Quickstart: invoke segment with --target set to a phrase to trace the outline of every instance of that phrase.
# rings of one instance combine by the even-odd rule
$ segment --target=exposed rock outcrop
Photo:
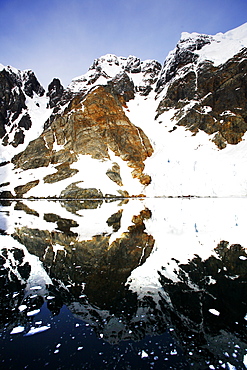
[[[126,116],[121,103],[124,98],[124,93],[118,97],[117,92],[124,91],[125,84],[122,91],[120,82],[120,91],[113,86],[109,87],[102,86],[92,90],[86,97],[80,94],[74,97],[65,111],[54,120],[49,128],[44,131],[40,137],[29,144],[25,151],[15,156],[12,161],[16,168],[20,168],[24,170],[33,169],[40,167],[46,167],[50,164],[57,164],[56,168],[57,172],[44,177],[44,183],[51,183],[59,181],[74,175],[78,170],[70,168],[70,165],[77,160],[79,154],[86,155],[90,155],[94,158],[99,159],[110,159],[109,150],[122,159],[127,162],[129,167],[133,168],[132,175],[138,178],[142,184],[147,185],[151,182],[151,177],[143,173],[145,159],[151,155],[153,150],[148,138],[140,128],[133,125]],[[115,163],[112,168],[106,174],[121,187],[122,185],[119,166]],[[54,149],[55,144],[62,148],[59,150]],[[66,194],[70,197],[67,190],[61,195],[62,197]],[[77,198],[79,193],[77,188]]]
[[[0,139],[2,139],[2,144],[5,146],[9,144],[16,147],[20,144],[23,144],[25,136],[25,131],[30,129],[32,125],[32,121],[28,112],[28,108],[26,102],[26,97],[33,98],[35,94],[40,97],[44,96],[45,91],[38,81],[34,73],[30,70],[24,71],[20,71],[10,67],[6,67],[0,71]]]
[[[243,48],[239,53],[222,65],[215,67],[212,62],[208,61],[197,63],[198,55],[191,52],[190,58],[183,58],[184,51],[180,54],[181,59],[175,54],[174,61],[165,73],[163,78],[166,82],[170,81],[166,95],[160,103],[157,112],[156,119],[164,112],[172,108],[175,108],[174,122],[178,125],[185,126],[191,131],[196,134],[200,129],[210,135],[215,134],[212,140],[221,149],[225,148],[227,143],[232,144],[236,144],[241,141],[242,137],[247,130],[247,96],[246,92],[247,76],[247,49]],[[173,79],[177,72],[177,77]]]

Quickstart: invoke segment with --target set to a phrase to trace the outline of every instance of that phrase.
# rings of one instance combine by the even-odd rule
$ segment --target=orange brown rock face
[[[143,173],[145,159],[153,154],[153,149],[148,138],[142,130],[131,123],[124,112],[122,104],[124,99],[120,96],[114,95],[110,92],[108,87],[100,86],[88,93],[85,98],[82,94],[74,97],[64,113],[56,118],[48,129],[44,131],[40,137],[29,144],[25,151],[21,153],[13,159],[15,166],[25,169],[34,168],[41,166],[47,166],[51,163],[55,164],[66,163],[68,170],[70,164],[75,162],[78,154],[89,155],[97,159],[110,159],[108,150],[112,151],[123,160],[126,161],[129,167],[133,168],[132,174],[133,178],[138,178],[143,185],[148,185],[151,181],[151,177]],[[55,143],[64,147],[57,151],[53,149]]]

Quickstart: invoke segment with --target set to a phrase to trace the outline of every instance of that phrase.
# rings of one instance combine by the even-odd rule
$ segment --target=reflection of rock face
[[[77,239],[76,229],[79,225],[72,220],[64,219],[52,213],[46,214],[44,217],[47,222],[57,222],[57,229],[63,232],[49,232],[45,230],[32,229],[25,227],[16,230],[14,237],[21,243],[25,245],[29,252],[38,256],[50,272],[50,276],[56,280],[61,281],[66,285],[73,283],[73,295],[78,297],[83,291],[87,296],[89,301],[102,307],[113,307],[114,303],[125,290],[124,285],[132,270],[145,262],[152,250],[154,243],[153,237],[145,233],[145,226],[143,221],[151,217],[151,213],[148,209],[144,209],[138,216],[134,216],[132,220],[133,225],[129,226],[127,231],[109,245],[110,235],[96,235],[91,240],[81,241]],[[113,227],[114,231],[118,229],[121,221],[121,210],[107,220],[108,225]],[[73,232],[69,229],[73,228]]]
[[[216,257],[212,256],[203,262],[199,256],[185,265],[180,264],[177,275],[180,282],[173,282],[160,273],[160,279],[169,300],[162,298],[161,302],[162,310],[170,315],[171,325],[175,326],[180,338],[183,342],[186,349],[195,363],[194,368],[199,369],[204,368],[205,364],[202,360],[202,355],[209,360],[212,365],[217,365],[219,360],[224,361],[229,357],[230,361],[237,368],[242,369],[239,359],[243,355],[247,340],[246,331],[246,323],[245,319],[247,303],[246,285],[247,281],[247,255],[244,249],[238,244],[229,246],[229,242],[221,241],[215,250],[218,256]],[[236,354],[236,352],[240,352],[240,356]],[[225,351],[229,355],[224,355]]]
[[[18,310],[18,306],[23,298],[23,290],[25,286],[25,282],[29,276],[31,269],[30,265],[26,261],[24,264],[24,254],[22,250],[15,248],[11,250],[5,248],[0,250],[0,287],[1,291],[0,298],[0,320],[1,328],[4,324],[14,322],[18,317],[19,312]]]
[[[134,207],[133,202],[128,209],[130,202],[116,206],[111,201],[108,205],[111,210],[104,219],[105,231],[100,233],[91,233],[92,237],[83,240],[82,226],[88,224],[83,216],[95,210],[83,211],[90,205],[85,201],[63,202],[67,210],[71,209],[71,216],[62,208],[57,208],[57,202],[47,202],[35,211],[35,202],[15,201],[16,219],[22,214],[23,218],[32,222],[47,222],[41,230],[28,227],[17,228],[14,235],[15,241],[8,235],[1,236],[18,245],[16,240],[22,244],[22,250],[12,249],[2,252],[0,276],[3,288],[2,307],[10,307],[11,312],[6,309],[12,321],[2,315],[1,324],[7,323],[11,327],[21,324],[27,330],[29,319],[27,312],[41,308],[45,301],[52,314],[58,314],[63,304],[78,318],[89,324],[100,338],[113,344],[123,340],[132,341],[139,341],[148,336],[171,335],[187,357],[192,369],[207,369],[209,364],[220,369],[220,365],[229,363],[242,370],[243,357],[246,346],[246,272],[247,254],[239,244],[231,245],[222,241],[215,250],[215,254],[204,261],[198,255],[185,265],[176,261],[177,267],[175,271],[176,279],[171,280],[164,267],[159,273],[163,292],[157,280],[150,280],[149,274],[154,255],[146,261],[153,247],[154,241],[153,237],[145,232],[145,219],[151,218],[151,212],[146,208],[140,211],[143,202],[139,203],[130,227],[125,228],[127,213]],[[29,278],[33,276],[36,265],[25,265],[23,251],[27,257],[28,252],[41,261],[49,279],[45,279],[41,289],[36,291],[30,289]],[[133,269],[146,262],[140,269],[139,277],[145,271],[148,280],[144,280],[143,289],[139,296],[125,284]],[[19,312],[18,308],[20,304],[26,307],[25,312]],[[43,208],[47,208],[47,213],[43,213]],[[115,231],[117,236],[112,242]],[[127,231],[121,234],[122,228]],[[40,281],[37,276],[34,281]],[[5,265],[6,257],[9,262]],[[106,216],[105,209],[102,214]],[[94,203],[98,206],[98,200]],[[42,216],[42,220],[36,221]]]

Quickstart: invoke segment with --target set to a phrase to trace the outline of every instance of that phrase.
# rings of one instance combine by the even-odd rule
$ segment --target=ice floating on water
[[[40,311],[40,309],[36,309],[27,313],[27,316],[33,316],[39,313]]]
[[[228,362],[227,364],[229,369],[230,370],[237,370],[236,367],[232,365],[232,364]]]
[[[177,350],[175,349],[171,351],[170,354],[173,355],[177,355]]]
[[[247,260],[247,257],[243,256],[239,256],[239,259],[242,260]]]
[[[143,349],[141,353],[141,358],[145,358],[149,356],[148,355]]]
[[[220,312],[215,309],[209,309],[209,312],[214,315],[219,316],[220,314]]]
[[[247,369],[247,354],[245,355],[244,355],[243,359],[243,363]]]
[[[9,333],[12,334],[17,334],[23,332],[25,328],[23,326],[19,326],[14,328],[13,328],[11,332]]]
[[[20,305],[18,308],[20,312],[24,311],[27,307],[26,305]]]
[[[43,332],[51,328],[51,326],[46,325],[48,326],[43,326],[36,328],[31,328],[29,332],[25,334],[25,336],[29,336],[39,333]]]
[[[40,286],[34,286],[29,289],[31,290],[40,290],[43,288]]]

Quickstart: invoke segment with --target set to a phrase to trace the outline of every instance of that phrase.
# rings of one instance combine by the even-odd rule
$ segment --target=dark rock
[[[141,72],[141,62],[139,58],[135,57],[129,57],[128,60],[128,62],[125,68],[126,71],[129,72],[133,73],[137,73]]]
[[[35,180],[31,181],[24,185],[20,185],[14,188],[16,195],[16,197],[21,197],[27,192],[31,189],[39,184],[39,180]]]
[[[39,213],[36,211],[32,209],[25,204],[20,201],[17,201],[15,206],[14,209],[17,210],[22,210],[27,214],[29,214],[39,217]]]
[[[0,193],[0,199],[12,199],[14,198],[13,194],[9,191],[3,191],[1,192]]]
[[[5,161],[0,163],[0,167],[4,166],[10,163],[9,161]]]
[[[3,138],[6,133],[5,124],[6,124],[6,120],[2,112],[0,112],[0,138]]]
[[[15,132],[14,139],[11,143],[13,147],[17,147],[19,144],[23,144],[24,142],[24,138],[25,136],[23,130],[19,129],[17,129],[19,130]]]
[[[114,78],[110,81],[107,83],[110,88],[111,93],[114,95],[118,95],[123,96],[123,97],[126,103],[127,102],[132,99],[134,98],[134,85],[133,81],[131,81],[127,74],[127,73],[124,72],[119,74]]]
[[[71,169],[68,163],[65,162],[57,166],[56,165],[57,172],[53,174],[50,174],[44,177],[44,182],[47,183],[54,183],[65,179],[71,177],[77,173],[79,171],[76,169]]]
[[[25,130],[29,130],[31,128],[32,124],[31,118],[30,118],[29,114],[25,114],[20,120],[18,124],[18,127],[21,127],[25,129]]]
[[[52,108],[56,107],[61,100],[63,96],[64,92],[64,89],[59,79],[55,78],[54,78],[52,82],[49,84],[48,89],[47,95],[49,98],[49,107]]]
[[[49,165],[51,157],[52,151],[47,148],[47,147],[44,140],[42,136],[41,136],[35,140],[31,141],[27,147],[24,152],[19,153],[15,156],[13,157],[12,162],[17,167],[24,169],[24,170],[33,168],[46,167]]]
[[[120,167],[117,163],[113,163],[112,169],[107,170],[106,174],[111,180],[115,182],[120,186],[122,186],[123,185],[122,180],[120,173]]]
[[[1,103],[0,108],[1,120],[0,118],[1,124],[1,135],[4,135],[4,131],[3,125],[8,124],[6,125],[11,125],[19,116],[21,112],[27,108],[25,104],[25,96],[21,89],[21,81],[18,80],[17,76],[3,69],[0,73],[0,99]]]
[[[116,232],[120,229],[121,225],[121,221],[123,210],[119,210],[118,212],[110,216],[107,221],[106,220],[108,226],[112,226],[113,227],[113,231]]]
[[[60,197],[61,198],[80,199],[92,199],[103,198],[103,195],[101,191],[97,189],[93,188],[81,188],[76,185],[81,182],[79,181],[80,182],[73,183],[68,186],[61,192]]]
[[[71,219],[66,219],[61,217],[57,215],[52,213],[47,213],[49,214],[44,214],[44,220],[48,222],[53,222],[57,223],[57,229],[67,234],[68,235],[76,235],[69,229],[72,227],[77,227],[79,226],[77,222]]]
[[[34,95],[35,92],[38,96],[43,96],[45,92],[44,88],[41,86],[36,77],[33,71],[27,71],[25,74],[24,91],[28,96],[32,98]]]
[[[1,182],[0,187],[2,187],[10,185],[10,182],[4,182],[6,183],[2,183]]]

